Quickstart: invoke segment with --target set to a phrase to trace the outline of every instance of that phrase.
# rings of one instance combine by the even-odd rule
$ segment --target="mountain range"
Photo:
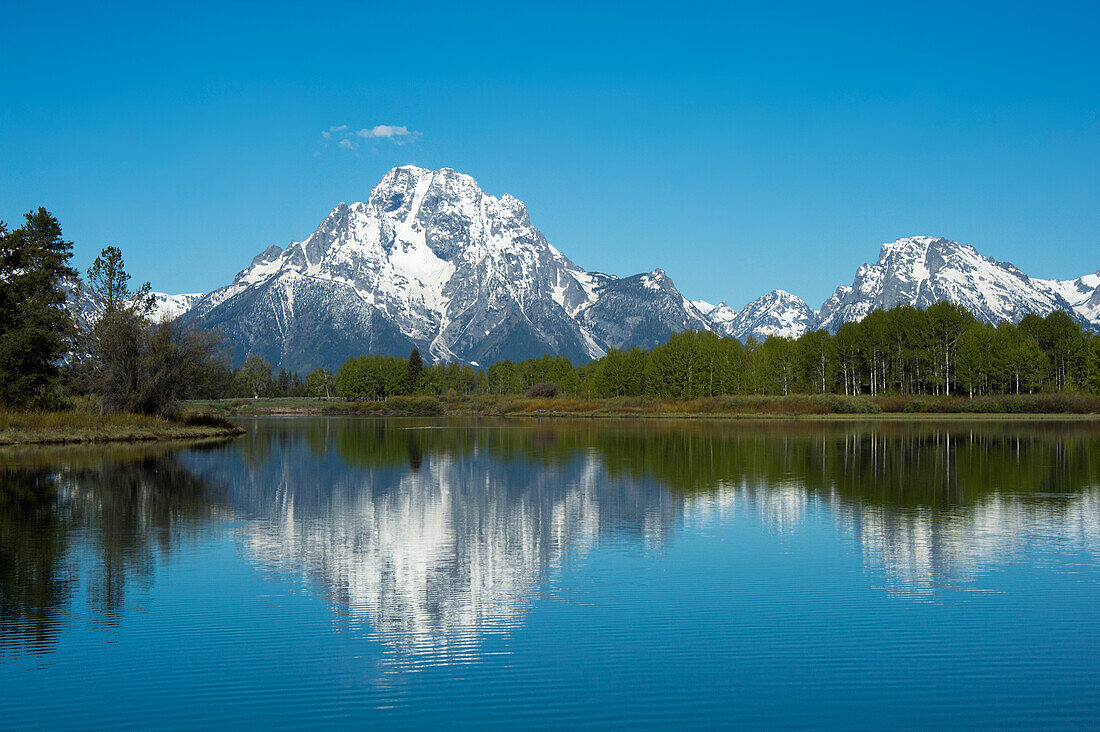
[[[446,168],[436,171],[404,165],[386,173],[365,202],[339,204],[306,240],[266,248],[226,286],[205,294],[157,295],[157,317],[171,316],[223,331],[238,363],[248,354],[257,354],[274,365],[305,372],[319,366],[337,367],[348,357],[366,353],[404,355],[417,347],[427,360],[486,365],[497,360],[562,354],[579,363],[603,355],[609,348],[653,347],[680,330],[709,330],[734,338],[796,337],[812,329],[836,330],[844,322],[858,320],[874,309],[909,303],[923,307],[940,300],[955,301],[989,323],[1063,310],[1088,329],[1100,331],[1100,272],[1067,281],[1032,279],[1012,265],[982,256],[971,246],[940,238],[913,235],[882,246],[877,262],[860,266],[851,285],[841,285],[817,311],[788,291],[774,290],[739,310],[685,297],[662,269],[623,278],[582,269],[549,242],[532,223],[526,206],[508,193],[498,198],[483,192],[472,177]],[[74,291],[73,308],[92,318],[87,301]]]

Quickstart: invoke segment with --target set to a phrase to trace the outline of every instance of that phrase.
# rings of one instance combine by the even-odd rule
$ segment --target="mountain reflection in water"
[[[326,597],[334,615],[353,630],[380,641],[398,665],[454,663],[477,658],[486,637],[514,629],[556,574],[611,539],[647,551],[660,548],[680,533],[747,515],[779,536],[799,532],[810,514],[830,516],[842,541],[855,542],[869,571],[881,577],[887,593],[923,599],[1014,560],[1036,543],[1069,551],[1100,552],[1100,428],[1090,423],[947,423],[449,422],[403,419],[297,419],[249,421],[247,436],[223,446],[172,452],[75,451],[0,457],[0,625],[3,647],[45,652],[57,643],[57,625],[78,586],[85,586],[97,617],[108,627],[127,607],[127,593],[139,596],[156,560],[212,522],[230,519],[245,555],[263,570],[297,578]]]
[[[521,620],[541,582],[609,536],[626,537],[645,547],[659,547],[687,520],[696,524],[745,510],[776,532],[795,532],[811,507],[831,514],[841,535],[854,537],[869,567],[881,569],[890,592],[921,597],[1012,559],[1028,542],[1043,541],[1095,552],[1100,544],[1100,433],[1091,425],[991,425],[968,429],[957,425],[647,424],[622,423],[461,425],[429,430],[411,420],[257,422],[232,453],[195,455],[189,462],[201,471],[216,468],[231,487],[230,504],[249,520],[240,529],[241,543],[261,566],[305,577],[324,588],[337,614],[391,647],[426,664],[473,658],[482,635],[506,630]]]

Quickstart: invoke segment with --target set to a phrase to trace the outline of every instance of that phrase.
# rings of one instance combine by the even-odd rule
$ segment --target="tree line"
[[[834,335],[820,329],[795,338],[770,337],[762,341],[751,339],[746,343],[707,332],[682,331],[652,350],[612,350],[604,357],[577,369],[585,396],[651,396],[685,399],[731,394],[777,395],[826,393],[852,395],[952,395],[969,396],[1071,391],[1100,393],[1100,337],[1085,331],[1065,313],[1057,310],[1044,317],[1029,313],[1019,323],[1003,322],[996,325],[981,322],[960,305],[940,301],[924,310],[908,305],[870,312],[863,320],[842,325]]]
[[[1045,316],[1029,314],[1018,323],[1004,322],[994,325],[981,322],[960,305],[942,302],[921,310],[908,304],[869,313],[863,320],[842,325],[835,334],[819,329],[796,338],[772,337],[744,342],[707,331],[682,331],[654,349],[611,349],[605,356],[576,367],[565,356],[547,356],[515,362],[506,359],[481,370],[455,364],[420,367],[420,354],[414,351],[409,360],[390,356],[363,356],[347,360],[335,377],[335,393],[348,398],[378,400],[405,394],[452,395],[484,394],[548,396],[559,394],[587,398],[648,396],[683,400],[725,395],[843,394],[848,395],[945,395],[968,396],[1070,392],[1100,393],[1100,337],[1086,331],[1060,310]]]

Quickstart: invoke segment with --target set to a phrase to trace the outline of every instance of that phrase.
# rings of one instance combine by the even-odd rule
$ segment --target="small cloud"
[[[390,125],[382,124],[356,130],[352,130],[348,125],[334,125],[321,132],[322,145],[325,149],[332,143],[341,149],[352,150],[359,148],[356,138],[372,140],[388,141],[396,145],[402,145],[407,144],[417,139],[421,133],[410,129],[404,125]],[[371,146],[372,151],[378,149]]]
[[[373,127],[361,129],[356,132],[359,137],[370,138],[375,138],[392,139],[418,135],[420,133],[411,132],[406,126],[384,125],[377,125]]]

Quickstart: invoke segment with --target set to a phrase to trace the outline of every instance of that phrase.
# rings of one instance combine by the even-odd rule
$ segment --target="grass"
[[[750,396],[732,395],[686,400],[673,400],[650,397],[625,397],[594,399],[564,396],[542,397],[479,394],[468,396],[396,396],[383,401],[349,401],[341,399],[282,398],[199,401],[187,404],[189,409],[220,415],[283,416],[304,415],[396,415],[629,417],[648,418],[801,418],[854,415],[894,418],[916,418],[922,415],[1096,415],[1100,414],[1100,397],[1065,394],[1018,395],[969,399],[962,397],[881,397],[830,395]]]
[[[182,440],[232,436],[244,431],[219,416],[196,414],[187,415],[171,420],[150,416],[126,413],[102,414],[87,409],[64,409],[47,411],[12,411],[0,410],[0,445],[61,444],[123,441]]]

